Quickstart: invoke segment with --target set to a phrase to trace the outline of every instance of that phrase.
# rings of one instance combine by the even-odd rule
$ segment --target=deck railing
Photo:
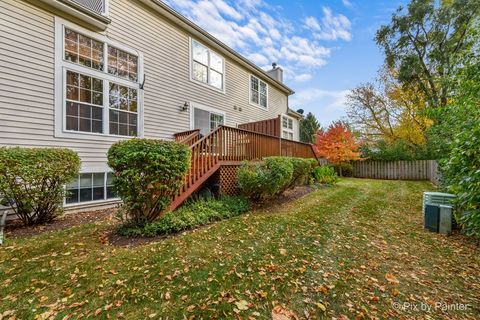
[[[192,129],[194,130],[189,130],[177,133],[174,134],[175,140],[177,142],[189,145],[193,145],[194,143],[200,139],[200,130],[198,129]]]
[[[225,126],[220,126],[213,131],[190,146],[191,152],[191,166],[185,178],[185,183],[174,200],[171,208],[174,209],[194,191],[210,176],[217,170],[222,163],[226,164],[237,163],[246,160],[259,160],[265,157],[272,156],[290,156],[308,158],[315,158],[312,146],[309,144],[283,139],[273,136],[242,129]],[[187,134],[181,133],[184,139],[195,132],[191,132]]]
[[[246,123],[238,125],[238,128],[247,130],[259,133],[280,137],[281,127],[281,116],[279,115],[278,117],[271,119],[264,120],[253,122]]]

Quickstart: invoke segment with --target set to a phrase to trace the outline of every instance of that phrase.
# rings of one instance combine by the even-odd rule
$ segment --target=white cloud
[[[343,5],[346,7],[352,7],[352,3],[348,0],[342,0]]]
[[[226,3],[222,0],[212,0],[213,3],[219,11],[223,13],[223,14],[236,20],[240,20],[243,18],[241,14],[235,9]]]
[[[330,8],[324,6],[323,11],[323,16],[319,22],[313,17],[308,17],[305,20],[305,26],[311,30],[312,30],[314,37],[319,40],[335,40],[339,39],[347,41],[350,41],[352,37],[350,30],[351,30],[351,23],[349,19],[345,16],[341,14],[334,14]]]
[[[300,82],[304,82],[310,80],[312,77],[312,75],[308,73],[302,73],[304,74],[299,74],[294,77],[295,81]]]
[[[253,62],[257,65],[264,65],[269,63],[269,62],[268,58],[261,54],[257,53],[252,53],[247,56],[248,59]]]
[[[315,31],[320,31],[321,29],[320,25],[318,21],[315,17],[311,16],[307,17],[306,17],[304,22],[306,27],[307,27]]]
[[[318,67],[323,66],[326,62],[325,58],[330,55],[330,49],[317,44],[305,38],[297,36],[290,38],[284,39],[280,52],[284,58],[288,61],[295,63],[299,66],[306,67]]]

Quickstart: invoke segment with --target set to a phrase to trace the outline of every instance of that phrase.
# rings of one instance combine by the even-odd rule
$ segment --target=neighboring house
[[[34,147],[68,147],[78,152],[82,161],[82,175],[68,186],[71,195],[66,200],[66,207],[105,204],[116,201],[111,185],[112,177],[106,162],[106,152],[112,143],[134,136],[161,139],[174,139],[174,133],[196,129],[204,136],[220,125],[240,128],[246,124],[277,119],[281,120],[281,130],[269,133],[289,140],[299,140],[298,121],[302,116],[288,108],[288,97],[294,92],[282,82],[282,69],[275,66],[270,72],[265,72],[160,1],[156,0],[0,0],[0,145]]]

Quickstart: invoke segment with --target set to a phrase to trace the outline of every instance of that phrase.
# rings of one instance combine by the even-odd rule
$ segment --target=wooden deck
[[[280,137],[248,130],[224,126],[220,126],[205,137],[199,139],[199,132],[194,130],[189,131],[176,134],[175,137],[178,142],[188,144],[192,152],[191,159],[191,166],[185,178],[185,183],[179,192],[174,198],[171,207],[173,211],[205,182],[212,175],[222,166],[240,165],[242,161],[249,160],[259,160],[269,156],[287,156],[309,158],[316,158],[312,145],[304,143],[280,138]]]

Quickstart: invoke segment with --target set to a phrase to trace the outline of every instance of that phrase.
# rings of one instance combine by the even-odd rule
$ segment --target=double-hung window
[[[267,109],[268,105],[268,85],[257,77],[250,75],[250,103],[251,103],[264,109]]]
[[[282,118],[282,138],[286,139],[293,140],[293,119],[289,117],[283,115]]]
[[[56,134],[65,135],[78,133],[129,137],[141,135],[142,94],[140,90],[141,56],[136,51],[119,44],[113,43],[107,38],[83,29],[57,18],[56,33],[57,67],[56,80],[56,91],[61,92],[56,99]]]
[[[206,84],[223,91],[224,89],[224,58],[208,48],[197,41],[192,39],[191,42],[191,78],[196,81]]]

